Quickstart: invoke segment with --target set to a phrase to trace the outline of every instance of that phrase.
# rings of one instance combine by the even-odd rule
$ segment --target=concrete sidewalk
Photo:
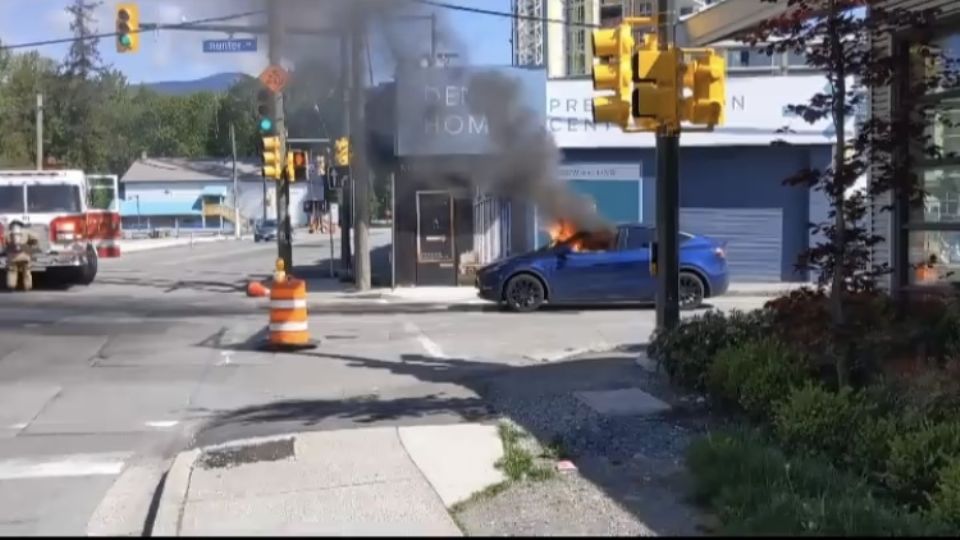
[[[143,239],[125,239],[120,241],[121,256],[123,254],[151,250],[174,247],[225,241],[234,239],[233,235],[224,235],[222,236],[200,236],[192,238],[187,237],[173,238]]]
[[[494,465],[504,451],[495,425],[462,424],[439,426],[381,427],[305,433],[235,442],[180,453],[166,476],[152,532],[152,536],[349,535],[462,536],[447,509],[487,487],[505,480]]]

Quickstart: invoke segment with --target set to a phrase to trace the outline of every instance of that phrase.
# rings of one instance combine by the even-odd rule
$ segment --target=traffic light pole
[[[290,271],[293,265],[292,256],[292,231],[289,212],[290,189],[289,188],[290,180],[284,172],[277,184],[276,204],[277,208],[277,226],[278,258],[283,259],[286,270]],[[268,7],[268,57],[271,65],[281,65],[281,54],[280,41],[284,29],[279,9],[280,2],[269,2]],[[275,129],[280,138],[280,155],[282,160],[286,160],[286,134],[282,91],[274,94],[274,106],[273,117]],[[280,167],[285,171],[287,167]]]
[[[366,162],[365,133],[363,117],[364,108],[363,59],[365,28],[354,27],[351,38],[351,100],[350,105],[351,145],[354,157],[351,161],[351,186],[353,191],[354,255],[354,282],[357,289],[362,291],[369,290],[371,286],[371,276],[369,242],[369,173]]]
[[[351,180],[352,176],[341,183],[341,187],[338,191],[338,198],[339,218],[341,233],[341,259],[340,263],[341,275],[345,276],[353,271],[351,239],[351,225],[353,208],[347,209],[350,199],[349,193]],[[344,33],[341,38],[340,46],[341,72],[340,78],[343,103],[343,124],[344,136],[350,137],[350,72],[349,65],[350,57],[349,52],[350,38],[348,33]]]
[[[656,321],[658,329],[673,329],[679,322],[679,136],[679,126],[669,126],[661,124],[657,131],[656,140],[657,165],[656,188],[656,222],[658,251],[657,272]],[[665,52],[672,43],[672,15],[673,2],[669,0],[658,0],[657,6],[659,49]]]

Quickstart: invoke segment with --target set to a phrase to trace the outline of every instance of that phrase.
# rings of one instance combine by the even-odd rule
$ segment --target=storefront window
[[[935,159],[921,158],[917,172],[926,194],[922,207],[914,208],[910,214],[907,255],[910,268],[907,281],[911,285],[929,285],[948,282],[960,282],[960,158],[960,95],[953,79],[946,77],[940,86],[927,94],[926,99],[936,113],[931,115],[926,131],[931,143],[940,149],[942,156]],[[931,55],[922,55],[916,47],[911,69],[917,74],[916,81],[944,70],[955,71],[960,60],[960,30],[937,39],[930,49]]]
[[[946,282],[960,282],[960,231],[923,231],[910,233],[910,250],[908,259],[911,269],[909,283],[916,285],[930,285]]]

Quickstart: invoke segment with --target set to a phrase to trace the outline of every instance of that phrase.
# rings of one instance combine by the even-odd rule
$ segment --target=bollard
[[[274,276],[274,283],[269,290],[270,298],[269,336],[267,346],[268,350],[300,350],[313,348],[317,345],[310,339],[308,327],[308,319],[305,281],[286,275],[282,259],[278,259]]]

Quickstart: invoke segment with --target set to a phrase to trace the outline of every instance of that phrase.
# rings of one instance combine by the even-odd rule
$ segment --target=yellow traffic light
[[[350,157],[349,140],[345,136],[340,138],[335,141],[335,162],[337,166],[344,167],[349,166],[350,162]]]
[[[644,47],[633,55],[632,64],[635,85],[632,100],[632,114],[635,118],[653,120],[668,126],[677,127],[679,123],[679,90],[678,86],[679,68],[679,55],[677,49],[672,48],[665,51],[658,50],[656,39],[646,40]]]
[[[712,50],[708,50],[701,55],[687,63],[683,77],[684,87],[690,90],[690,96],[683,100],[683,119],[693,124],[710,126],[721,125],[725,122],[725,106],[726,102],[725,91],[726,63],[724,57],[717,54]]]
[[[116,49],[118,53],[138,52],[139,48],[139,33],[140,29],[139,16],[139,10],[137,5],[132,3],[125,3],[117,5],[115,13],[117,39],[116,44]]]
[[[262,175],[266,178],[281,179],[283,174],[280,151],[281,143],[280,138],[276,136],[262,137],[262,163],[263,161]]]
[[[612,28],[595,29],[592,34],[592,45],[594,58],[599,61],[593,65],[592,72],[593,86],[596,91],[612,91],[613,95],[596,96],[593,101],[593,123],[614,123],[626,128],[630,117],[631,83],[632,76],[630,60],[635,44],[630,25],[624,23]]]
[[[284,168],[284,176],[288,181],[293,182],[295,177],[295,172],[293,160],[294,160],[294,155],[293,151],[287,151],[286,158]]]

